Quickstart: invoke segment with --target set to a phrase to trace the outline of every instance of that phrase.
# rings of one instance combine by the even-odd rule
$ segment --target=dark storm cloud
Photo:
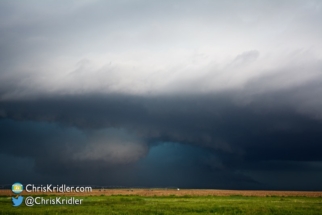
[[[72,127],[68,127],[55,123],[24,121],[14,121],[6,119],[0,121],[1,156],[1,161],[6,165],[2,165],[1,169],[7,176],[1,179],[1,184],[10,183],[18,179],[23,182],[44,183],[68,183],[73,184],[77,183],[92,184],[98,183],[108,185],[135,185],[128,177],[128,173],[133,175],[133,164],[147,154],[147,146],[138,138],[123,129],[80,130]]]
[[[244,172],[269,171],[277,171],[284,166],[284,171],[296,170],[303,171],[303,162],[321,162],[322,122],[320,118],[316,118],[314,112],[302,112],[294,104],[300,102],[304,104],[300,99],[303,93],[316,90],[320,86],[312,84],[312,87],[305,86],[291,90],[272,92],[246,98],[247,104],[235,99],[242,92],[234,92],[193,96],[187,95],[149,97],[124,95],[93,95],[71,96],[55,96],[23,101],[2,101],[0,105],[2,112],[1,145],[2,153],[19,157],[34,158],[36,171],[56,175],[82,171],[91,171],[108,168],[110,172],[116,171],[115,168],[125,168],[146,156],[146,146],[153,146],[161,142],[171,142],[190,145],[203,148],[214,156],[207,164],[203,163],[199,168],[191,168],[190,175],[199,172],[216,172],[223,177],[239,178],[248,177]],[[279,167],[273,168],[270,162],[279,162]],[[249,179],[256,186],[259,182]],[[290,161],[294,162],[292,166],[286,165]],[[102,139],[98,141],[91,141],[95,139]]]

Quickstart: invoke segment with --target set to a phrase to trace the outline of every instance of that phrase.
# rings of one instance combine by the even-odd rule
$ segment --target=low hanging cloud
[[[128,134],[126,131],[118,129],[112,129],[98,130],[100,131],[91,132],[88,142],[83,148],[71,154],[72,159],[80,161],[100,161],[106,163],[107,165],[112,164],[114,165],[119,164],[123,164],[135,162],[146,155],[148,150],[146,143],[144,141],[133,135]]]
[[[217,182],[227,188],[224,182],[230,180],[233,185],[239,179],[247,183],[239,186],[246,188],[269,187],[270,182],[262,178],[266,173],[277,174],[280,170],[275,173],[271,163],[276,162],[288,172],[291,167],[294,175],[306,171],[317,171],[308,162],[321,162],[322,141],[320,104],[316,100],[321,94],[310,92],[320,92],[320,85],[318,81],[307,85],[261,93],[250,93],[247,88],[243,91],[234,91],[212,94],[147,96],[91,94],[83,95],[48,96],[30,100],[0,101],[0,107],[4,114],[1,119],[2,125],[0,138],[2,143],[1,150],[4,155],[32,159],[35,173],[46,175],[72,177],[67,175],[78,175],[85,172],[97,175],[102,171],[106,171],[105,182],[113,183],[131,175],[133,181],[123,180],[124,184],[153,183],[147,178],[153,168],[158,168],[155,163],[151,163],[152,167],[144,168],[144,160],[148,158],[151,149],[165,142],[171,142],[186,146],[201,147],[210,159],[206,162],[194,161],[190,170],[186,169],[183,175],[177,175],[175,169],[162,167],[164,172],[173,173],[177,183],[189,175],[200,174],[206,177],[223,178]],[[173,168],[180,167],[181,159],[173,159]],[[198,186],[195,183],[186,181],[188,185]],[[272,183],[271,187],[284,186]],[[209,186],[213,182],[207,181]],[[179,154],[174,156],[184,156]]]
[[[133,133],[128,132],[124,129],[118,129],[112,128],[93,130],[83,130],[72,127],[67,127],[57,122],[50,123],[42,121],[38,122],[26,121],[19,122],[6,119],[1,121],[0,126],[2,131],[0,136],[1,142],[6,144],[1,146],[2,150],[2,154],[32,159],[34,163],[34,168],[40,172],[48,172],[47,165],[52,167],[60,173],[74,169],[78,169],[87,162],[96,163],[103,168],[108,168],[114,165],[123,165],[137,161],[146,155],[148,150],[146,143],[142,138],[137,136]]]

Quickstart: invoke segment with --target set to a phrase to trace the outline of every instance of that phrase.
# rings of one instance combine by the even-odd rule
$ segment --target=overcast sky
[[[115,185],[120,186],[163,187],[172,186],[198,188],[322,190],[322,2],[318,0],[286,1],[210,1],[205,0],[169,1],[102,1],[98,0],[52,1],[9,1],[2,0],[0,7],[0,162],[9,164],[0,166],[1,175],[0,184],[9,184],[18,181],[24,183],[55,183]]]

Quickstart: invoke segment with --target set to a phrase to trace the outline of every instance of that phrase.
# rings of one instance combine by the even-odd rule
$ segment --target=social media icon
[[[12,197],[13,206],[15,206],[16,207],[21,205],[23,201],[23,196],[20,196],[16,198]]]
[[[22,192],[23,190],[23,185],[22,184],[17,182],[18,183],[14,183],[12,186],[12,192],[16,194],[18,194]]]

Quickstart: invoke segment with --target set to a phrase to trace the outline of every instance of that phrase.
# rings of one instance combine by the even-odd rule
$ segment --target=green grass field
[[[152,197],[138,196],[88,196],[76,197],[84,199],[82,204],[77,206],[73,205],[51,205],[27,207],[24,204],[18,207],[12,207],[11,198],[7,196],[5,197],[0,197],[0,214],[40,214],[44,215],[65,214],[89,214],[93,215],[98,214],[157,214],[162,215],[171,214],[175,215],[180,214],[259,214],[263,215],[270,214],[297,214],[301,215],[322,214],[322,198],[306,197],[258,197],[228,196],[224,197],[220,196],[184,196],[180,197],[176,196],[156,196]],[[45,198],[49,198],[47,195]]]

